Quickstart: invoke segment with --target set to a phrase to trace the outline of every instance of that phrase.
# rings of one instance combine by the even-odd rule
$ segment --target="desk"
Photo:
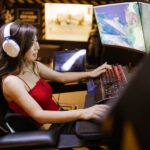
[[[71,83],[67,84],[62,84],[54,82],[50,82],[51,85],[53,90],[53,98],[65,109],[66,109],[65,105],[66,107],[67,105],[67,109],[71,109],[75,108],[74,109],[78,108],[79,109],[84,107],[84,104],[86,92],[87,91],[86,87],[86,83],[84,82],[76,82],[69,84]]]
[[[53,89],[53,93],[55,94],[56,93],[61,93],[72,92],[79,91],[83,91],[87,90],[86,83],[87,82],[77,82],[70,84],[63,84],[55,82],[49,82]]]

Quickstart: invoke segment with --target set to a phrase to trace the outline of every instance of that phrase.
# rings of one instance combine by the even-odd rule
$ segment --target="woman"
[[[61,108],[52,100],[52,90],[49,84],[45,80],[55,81],[57,82],[66,83],[76,81],[87,78],[94,78],[100,75],[108,69],[111,69],[111,66],[106,63],[92,71],[88,72],[77,72],[63,73],[57,72],[47,67],[40,62],[36,61],[39,48],[39,44],[37,40],[37,33],[36,29],[32,25],[23,23],[18,20],[8,24],[1,27],[0,34],[0,60],[1,64],[0,71],[2,78],[2,85],[3,93],[6,99],[11,110],[17,113],[27,115],[34,119],[38,124],[42,126],[46,124],[68,122],[73,121],[79,119],[87,120],[92,119],[99,119],[108,107],[105,105],[96,105],[89,108],[83,109],[64,111],[57,111]]]

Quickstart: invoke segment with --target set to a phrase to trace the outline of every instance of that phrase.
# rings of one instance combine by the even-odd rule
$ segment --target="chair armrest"
[[[6,127],[7,125],[7,127],[10,131],[11,133],[11,129],[15,132],[30,131],[38,130],[40,126],[39,125],[38,123],[31,118],[27,116],[15,113],[7,113],[5,117]]]
[[[5,117],[6,125],[10,131],[5,135],[1,135],[0,138],[0,150],[6,150],[15,148],[19,148],[24,147],[25,149],[32,148],[37,148],[44,147],[51,148],[56,148],[59,138],[60,132],[63,126],[62,124],[54,124],[52,125],[50,130],[40,130],[39,127],[35,121],[31,118],[30,117],[14,113],[8,113]],[[11,130],[11,129],[14,131],[13,133]],[[8,122],[8,127],[7,125]]]
[[[59,133],[59,129],[57,128],[53,128],[53,130],[47,131],[35,131],[25,132],[11,133],[8,134],[3,136],[0,136],[0,150],[6,150],[15,148],[22,148],[26,149],[31,148],[38,148],[42,147],[43,148],[45,147],[49,148],[53,147],[52,148],[56,147],[58,141]]]

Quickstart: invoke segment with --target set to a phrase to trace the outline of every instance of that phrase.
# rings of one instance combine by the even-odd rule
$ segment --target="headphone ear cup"
[[[13,57],[13,58],[18,56],[20,49],[19,45],[13,40],[12,39],[8,39],[4,41],[3,44],[3,49],[7,54],[8,56]]]

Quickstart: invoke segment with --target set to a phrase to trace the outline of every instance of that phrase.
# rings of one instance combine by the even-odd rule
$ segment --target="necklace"
[[[30,64],[24,64],[23,68],[22,69],[22,74],[26,74],[24,73],[29,72],[34,73],[34,69],[33,64],[29,65]]]
[[[22,68],[21,75],[25,75],[27,73],[32,76],[33,76],[33,75],[38,77],[39,79],[39,74],[34,64],[24,64],[24,66]]]

